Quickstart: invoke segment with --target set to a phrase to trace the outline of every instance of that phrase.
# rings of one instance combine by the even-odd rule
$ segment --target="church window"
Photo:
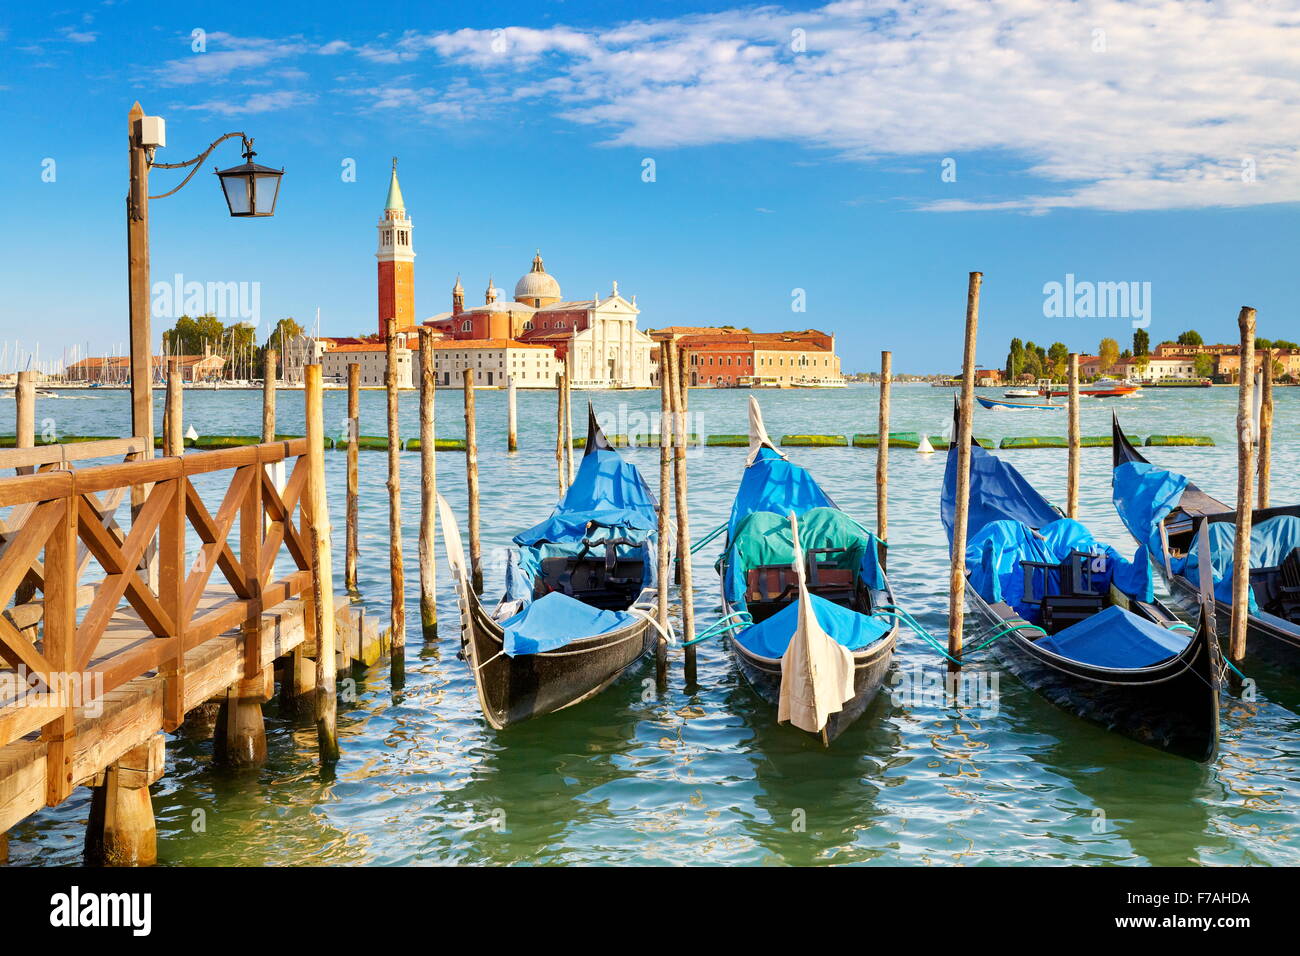
[[[532,320],[526,320],[523,327],[525,331],[530,331],[534,328],[534,324]]]
[[[472,330],[472,322],[469,320],[465,320],[462,324],[462,330],[467,332]]]

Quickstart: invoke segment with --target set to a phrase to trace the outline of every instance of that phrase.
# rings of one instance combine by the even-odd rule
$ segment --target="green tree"
[[[1114,365],[1118,359],[1119,355],[1119,349],[1117,341],[1112,338],[1107,337],[1100,340],[1098,355],[1100,360],[1099,365],[1099,371],[1104,373]]]
[[[1201,334],[1194,330],[1188,330],[1181,333],[1178,337],[1177,344],[1191,346],[1200,346],[1204,344]]]
[[[1138,329],[1134,331],[1132,346],[1132,354],[1136,357],[1146,356],[1150,354],[1150,346],[1149,335],[1145,329]]]
[[[304,328],[291,317],[286,317],[278,322],[267,340],[266,347],[275,349],[283,358],[284,346],[285,340],[292,340],[303,333]]]
[[[1006,380],[1013,383],[1023,371],[1024,349],[1022,341],[1018,338],[1012,338],[1005,369]]]
[[[1195,357],[1195,373],[1200,378],[1209,378],[1213,377],[1215,371],[1216,365],[1214,357],[1207,354],[1200,354]]]
[[[1058,341],[1053,343],[1047,351],[1049,369],[1054,379],[1063,381],[1068,375],[1069,348],[1064,344]]]
[[[214,316],[209,315],[193,318],[183,315],[177,319],[173,328],[164,332],[165,348],[169,354],[190,355],[203,355],[206,347],[219,349],[225,330],[223,323]]]

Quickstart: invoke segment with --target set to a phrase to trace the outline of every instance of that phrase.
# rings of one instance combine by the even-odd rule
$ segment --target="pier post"
[[[957,425],[949,451],[957,454],[957,484],[950,570],[949,607],[949,655],[956,661],[949,661],[949,670],[954,672],[960,669],[963,641],[965,577],[965,556],[968,520],[970,477],[972,410],[974,400],[976,344],[982,272],[970,272],[966,313],[962,388]]]
[[[9,857],[9,840],[7,832],[0,832],[0,866],[7,865]]]
[[[94,780],[85,843],[85,855],[87,863],[113,866],[153,866],[157,860],[157,835],[149,788],[163,773],[163,735],[157,734],[148,741],[130,750],[98,775]]]
[[[670,512],[673,488],[670,431],[671,411],[669,350],[666,341],[659,344],[659,377],[661,408],[659,427],[659,508],[657,517],[658,549],[657,617],[661,631],[656,647],[656,678],[659,686],[665,686],[667,674],[667,642],[663,634],[668,632],[669,604],[669,588],[672,575],[671,569]]]
[[[403,686],[405,671],[405,617],[400,480],[399,388],[397,378],[398,356],[398,341],[396,320],[390,317],[387,322],[385,379],[387,408],[389,524],[391,615],[390,680],[395,689]]]
[[[675,342],[670,342],[671,395],[674,424],[674,480],[677,522],[677,552],[682,610],[682,640],[684,644],[684,672],[686,687],[696,684],[696,647],[687,643],[695,637],[688,503],[688,491],[686,454],[687,444],[687,373],[681,362],[684,357],[679,351]]]
[[[267,747],[262,707],[273,695],[273,671],[262,668],[246,678],[236,682],[228,688],[218,714],[214,736],[214,762],[227,767],[238,769],[262,766],[267,760]],[[259,636],[255,630],[245,629],[245,639],[255,646]]]
[[[464,404],[467,477],[468,519],[470,545],[471,583],[476,594],[483,594],[483,578],[481,556],[479,501],[479,486],[475,407],[475,369],[467,367],[464,371]]]
[[[17,372],[17,383],[15,388],[16,426],[15,448],[32,448],[35,443],[35,394],[34,373],[29,370]]]
[[[321,365],[311,364],[304,367],[304,388],[308,465],[304,511],[309,525],[312,571],[312,596],[310,601],[316,647],[316,718],[320,759],[324,765],[338,761],[335,623],[329,517],[327,505],[324,462],[324,427]]]
[[[1270,506],[1271,437],[1274,412],[1274,404],[1272,382],[1273,349],[1263,349],[1261,366],[1262,370],[1258,444],[1258,507],[1262,509]]]
[[[274,442],[276,432],[276,380],[277,354],[275,350],[267,348],[264,355],[264,381],[263,385],[262,430],[261,439],[263,443]]]
[[[882,350],[881,357],[877,461],[876,466],[877,518],[877,536],[881,542],[886,542],[888,537],[888,464],[890,425],[890,388],[892,380],[892,352]]]
[[[564,447],[566,467],[566,488],[572,485],[575,475],[573,437],[572,402],[571,381],[571,356],[566,354],[566,369],[564,377]]]
[[[172,358],[167,369],[167,385],[164,414],[164,455],[178,458],[184,454],[183,416],[183,389],[179,364]]]
[[[435,410],[434,347],[431,328],[421,327],[419,333],[420,355],[420,415],[421,511],[419,539],[419,565],[421,596],[421,621],[424,641],[437,640],[436,571],[436,511],[437,507]],[[511,439],[513,445],[513,380],[510,384],[511,408]]]
[[[517,403],[516,386],[513,376],[508,376],[507,381],[507,452],[514,453],[518,450],[517,433]]]
[[[555,453],[557,472],[558,497],[562,497],[566,490],[564,456],[564,373],[557,373],[555,378],[557,402],[556,425],[556,440]]]
[[[1253,391],[1256,315],[1255,308],[1243,306],[1239,312],[1240,352],[1239,394],[1237,418],[1238,447],[1237,513],[1233,557],[1232,604],[1229,657],[1238,663],[1245,657],[1248,621],[1250,537],[1252,525],[1252,502],[1255,480],[1254,470],[1255,458],[1253,427]]]
[[[357,575],[359,503],[359,377],[360,367],[356,362],[347,365],[347,417],[346,482],[346,525],[345,548],[345,588],[352,594],[358,594]]]
[[[1067,485],[1067,517],[1077,520],[1079,501],[1081,436],[1080,431],[1079,382],[1078,354],[1071,352],[1068,357],[1068,462]]]

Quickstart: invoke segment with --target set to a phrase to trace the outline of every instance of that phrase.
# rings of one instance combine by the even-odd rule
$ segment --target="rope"
[[[909,613],[895,605],[882,605],[873,612],[872,617],[882,616],[895,618],[905,624],[942,656],[953,663],[960,663],[957,659],[948,654],[944,646],[932,635]]]
[[[749,612],[737,611],[727,615],[708,627],[693,639],[681,643],[683,647],[691,646],[725,631],[734,631],[741,628],[753,625],[753,619]]]
[[[705,545],[715,538],[728,527],[728,522],[725,521],[710,532],[704,537],[691,546],[690,553],[694,554],[700,550]]]
[[[673,645],[677,643],[675,635],[672,628],[671,619],[669,619],[666,632],[660,625],[656,616],[652,616],[652,610],[657,616],[657,608],[640,605],[634,605],[628,608],[628,612],[642,617],[662,636],[669,645]]]

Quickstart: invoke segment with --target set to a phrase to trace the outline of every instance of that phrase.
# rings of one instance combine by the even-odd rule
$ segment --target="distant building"
[[[325,349],[320,356],[323,380],[342,384],[347,381],[347,366],[353,364],[359,365],[359,384],[363,386],[382,386],[386,384],[387,350],[384,343],[361,343],[357,344],[335,344]],[[396,374],[398,388],[410,388],[414,386],[418,359],[412,349],[401,346],[396,350],[398,362]]]
[[[130,380],[130,356],[100,356],[82,359],[68,366],[65,375],[69,381],[106,384],[124,384]],[[165,380],[167,362],[179,365],[184,382],[194,383],[219,379],[226,361],[221,355],[206,355],[152,356],[153,377],[156,382]]]
[[[658,341],[671,340],[676,342],[690,371],[690,384],[694,387],[715,387],[760,386],[779,387],[836,386],[845,384],[836,352],[834,336],[817,330],[759,333],[731,328],[670,327],[652,331],[651,336]]]

